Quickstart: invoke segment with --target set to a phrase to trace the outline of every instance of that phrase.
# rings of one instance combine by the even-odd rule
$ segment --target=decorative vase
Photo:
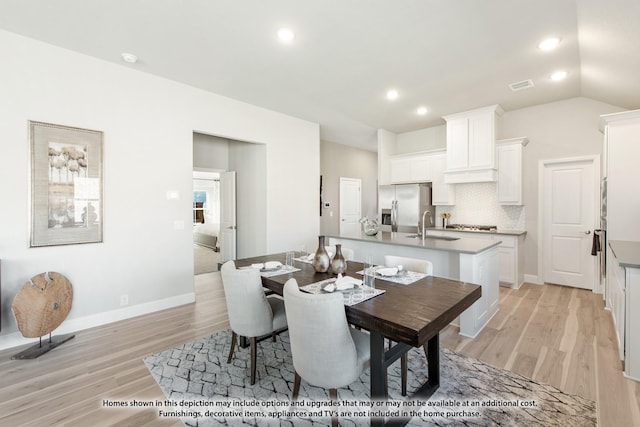
[[[316,272],[327,272],[329,268],[330,264],[330,259],[325,249],[325,236],[319,236],[319,243],[318,248],[313,258],[312,265]]]
[[[379,229],[379,225],[376,219],[374,219],[370,220],[365,218],[362,222],[365,235],[370,236],[374,236],[378,233]]]
[[[341,244],[336,244],[336,252],[331,262],[329,271],[334,274],[345,273],[347,267],[347,263],[344,257],[341,252]]]

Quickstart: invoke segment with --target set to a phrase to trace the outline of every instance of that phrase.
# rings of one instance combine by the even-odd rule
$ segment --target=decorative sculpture
[[[73,290],[70,281],[63,275],[56,272],[46,272],[35,276],[25,283],[15,297],[11,307],[19,330],[25,338],[40,338],[40,343],[12,357],[14,359],[28,359],[37,357],[74,337],[74,335],[65,335],[51,339],[51,332],[55,329],[65,320],[72,306]],[[42,336],[50,334],[48,344],[43,347]]]

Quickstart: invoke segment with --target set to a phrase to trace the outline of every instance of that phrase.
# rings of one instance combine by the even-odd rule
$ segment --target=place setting
[[[428,276],[428,274],[406,270],[402,265],[392,267],[386,266],[377,266],[373,265],[355,273],[364,276],[366,274],[388,281],[405,285],[411,284]]]
[[[338,292],[342,294],[344,299],[345,306],[351,306],[387,292],[382,289],[375,289],[372,283],[368,285],[361,280],[350,276],[344,276],[338,273],[338,277],[332,278],[309,284],[304,286],[300,286],[300,290],[312,294],[322,294]]]
[[[240,267],[240,269],[255,269],[259,271],[261,276],[266,277],[271,277],[279,275],[292,273],[302,270],[294,266],[294,252],[286,252],[286,261],[284,265],[279,261],[267,261],[263,263],[254,263],[249,266],[244,267]]]

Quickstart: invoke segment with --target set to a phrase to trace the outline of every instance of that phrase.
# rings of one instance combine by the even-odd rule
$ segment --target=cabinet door
[[[485,112],[485,113],[472,115],[468,120],[468,147],[469,151],[468,160],[468,166],[470,169],[479,168],[495,168],[495,150],[494,127],[493,122],[494,120],[493,113]]]
[[[511,248],[499,247],[499,281],[507,283],[511,285],[516,283],[515,272],[515,249]]]
[[[432,181],[432,173],[431,156],[418,156],[411,158],[410,167],[411,181],[414,182],[428,182]]]
[[[411,181],[411,169],[410,158],[403,158],[399,159],[390,159],[390,175],[391,183],[405,183]]]
[[[432,156],[431,165],[433,173],[432,186],[432,202],[434,206],[443,205],[455,205],[455,189],[454,185],[444,183],[444,173],[446,169],[446,155],[444,154]]]
[[[500,204],[522,205],[522,185],[521,158],[522,146],[518,144],[499,147],[497,148],[498,162],[498,199]]]
[[[462,170],[468,168],[469,130],[467,118],[450,119],[446,124],[447,142],[447,151],[446,156],[447,166],[447,170]]]

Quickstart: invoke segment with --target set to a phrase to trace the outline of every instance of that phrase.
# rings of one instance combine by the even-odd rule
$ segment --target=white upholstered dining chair
[[[287,322],[284,303],[282,299],[274,297],[265,297],[259,273],[256,269],[236,269],[234,261],[228,261],[220,268],[227,306],[229,320],[232,332],[231,346],[227,362],[231,362],[234,352],[238,335],[249,338],[251,355],[251,385],[255,384],[257,351],[257,339],[264,336],[271,334],[275,342],[275,332],[287,327]]]
[[[354,250],[349,248],[341,247],[341,252],[346,261],[353,260],[354,258]],[[332,259],[336,252],[335,246],[325,246],[325,250],[326,250],[328,254],[331,254],[330,259],[331,257]]]
[[[423,273],[429,275],[433,275],[433,265],[431,261],[426,260],[402,257],[390,255],[384,255],[384,265],[390,267],[395,267],[402,264],[404,270],[418,272]]]
[[[403,270],[423,273],[429,275],[433,275],[433,263],[427,260],[402,257],[391,255],[384,255],[384,265],[390,267],[396,267],[402,264]],[[406,395],[407,369],[408,371],[407,362],[407,357],[406,353],[401,358],[401,372],[402,396]],[[426,357],[427,354],[427,347],[423,346]]]
[[[370,357],[370,348],[369,335],[350,327],[347,322],[343,299],[340,293],[317,295],[301,292],[295,279],[289,279],[284,285],[284,295],[292,356],[295,375],[292,399],[297,399],[302,378],[311,385],[329,389],[329,395],[332,400],[337,400],[337,388],[344,387],[355,381],[369,365]],[[332,418],[332,426],[337,426],[337,418]]]

